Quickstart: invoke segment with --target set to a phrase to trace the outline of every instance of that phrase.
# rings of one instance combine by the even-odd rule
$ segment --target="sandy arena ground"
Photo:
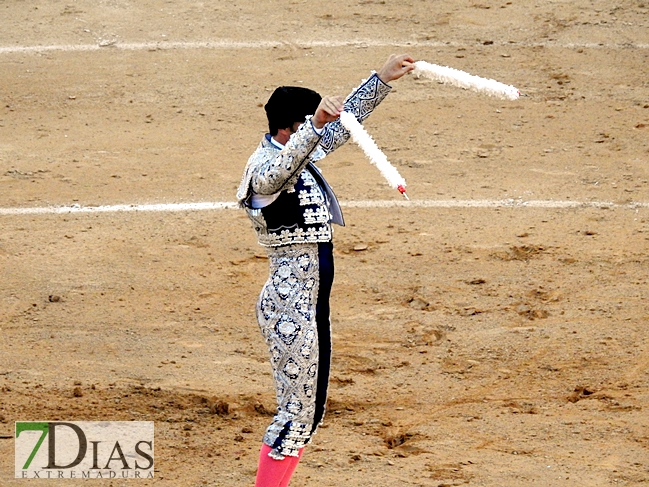
[[[279,84],[300,84],[327,94],[345,95],[394,51],[515,85],[529,96],[510,103],[407,76],[394,83],[394,91],[367,121],[366,128],[409,183],[410,206],[366,207],[360,201],[403,202],[351,143],[324,160],[322,168],[345,206],[347,226],[335,232],[337,274],[332,298],[334,355],[327,421],[307,449],[291,487],[394,486],[640,486],[649,483],[649,168],[649,4],[644,0],[429,1],[417,0],[218,2],[145,0],[0,1],[0,486],[25,485],[13,477],[13,429],[17,420],[156,420],[156,478],[136,484],[176,487],[253,485],[261,437],[275,405],[267,353],[254,318],[254,303],[267,274],[267,261],[244,214],[237,210],[31,214],[9,214],[11,208],[233,201],[243,166],[265,131],[264,101]],[[69,486],[79,481],[30,481],[30,485]],[[96,485],[131,486],[135,481],[95,481]]]

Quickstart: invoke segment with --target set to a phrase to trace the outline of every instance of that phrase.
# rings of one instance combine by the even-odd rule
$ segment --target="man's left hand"
[[[321,101],[312,119],[312,122],[315,128],[320,129],[327,123],[336,120],[344,109],[343,98],[339,96],[325,96]]]

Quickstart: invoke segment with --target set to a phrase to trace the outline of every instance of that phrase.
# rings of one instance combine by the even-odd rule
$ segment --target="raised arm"
[[[353,114],[361,124],[386,96],[391,90],[389,83],[400,78],[414,69],[414,59],[407,55],[396,55],[392,54],[378,72],[373,73],[372,76],[351,92],[345,100],[343,109]],[[349,139],[349,133],[342,125],[338,119],[325,126],[320,145],[325,153],[329,153],[341,146]]]
[[[306,122],[290,138],[281,151],[271,148],[255,152],[248,164],[248,170],[251,171],[250,178],[250,187],[254,193],[262,195],[271,195],[289,187],[307,163],[308,157],[317,146],[321,136],[316,132],[310,121]]]

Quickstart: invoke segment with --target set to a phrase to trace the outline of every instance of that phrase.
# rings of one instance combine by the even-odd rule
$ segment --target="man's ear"
[[[292,134],[291,128],[285,128],[283,129],[278,129],[277,134],[273,138],[282,144],[285,144],[289,139]]]

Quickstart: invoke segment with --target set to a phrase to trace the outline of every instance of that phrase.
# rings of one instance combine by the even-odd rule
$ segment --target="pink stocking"
[[[304,448],[299,450],[297,457],[292,457],[288,456],[282,461],[290,462],[285,474],[280,483],[278,487],[288,487],[289,483],[294,472],[301,458]]]
[[[264,443],[260,451],[259,465],[256,478],[255,487],[287,487],[301,457],[303,449],[300,450],[297,457],[286,456],[283,460],[275,460],[267,455],[272,449]]]

